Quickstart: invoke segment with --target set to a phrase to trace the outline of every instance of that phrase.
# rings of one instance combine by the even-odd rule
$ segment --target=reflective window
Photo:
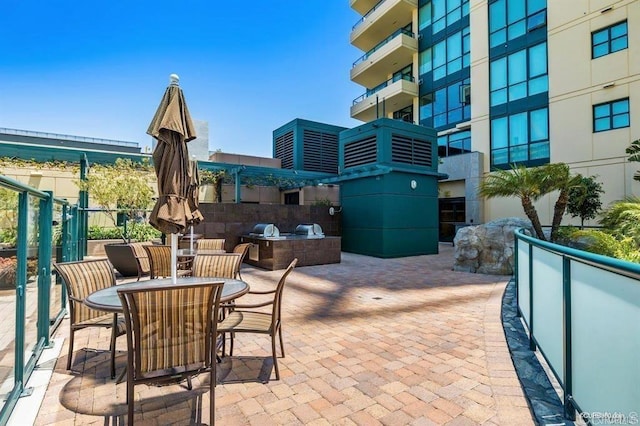
[[[611,53],[628,48],[627,21],[624,21],[592,33],[592,57],[593,59],[610,54]]]
[[[432,25],[431,33],[435,34],[465,17],[469,15],[469,0],[433,0],[423,5],[419,10],[419,29],[422,30]]]
[[[470,66],[470,57],[469,26],[464,29],[450,36],[446,39],[434,45],[431,51],[432,55],[433,79],[435,81],[461,70],[462,68]],[[422,63],[429,63],[428,58],[422,58]],[[429,55],[430,49],[423,51],[423,55]]]
[[[419,19],[418,28],[419,32],[426,28],[432,24],[432,6],[431,2],[428,2],[419,9],[418,17]]]
[[[498,118],[491,120],[491,166],[505,167],[512,163],[526,163],[535,162],[540,163],[549,160],[548,108],[543,108],[537,110],[529,111]]]
[[[471,131],[463,131],[439,137],[438,138],[438,156],[443,157],[452,156],[471,152]]]
[[[546,0],[505,0],[497,0],[489,5],[489,15],[490,47],[495,47],[517,38],[526,34],[527,32],[546,25]]]
[[[547,58],[546,43],[542,43],[511,54],[491,62],[490,67],[490,100],[491,106],[501,105],[505,103],[548,91]]]
[[[470,94],[470,79],[466,79],[435,91],[433,97],[435,101],[433,105],[433,127],[437,128],[471,119]],[[423,109],[421,108],[421,120],[428,117],[422,114]]]
[[[600,132],[619,128],[630,127],[629,99],[627,98],[592,106],[593,108],[593,124],[594,132]]]

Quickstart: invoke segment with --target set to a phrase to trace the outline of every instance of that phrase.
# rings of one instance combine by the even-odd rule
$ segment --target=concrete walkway
[[[269,338],[243,334],[236,338],[235,358],[226,358],[218,367],[219,384],[216,389],[216,423],[223,425],[476,425],[527,425],[533,422],[508,353],[500,320],[501,299],[508,277],[452,272],[453,255],[451,245],[440,245],[440,255],[395,259],[380,259],[344,253],[341,264],[297,268],[290,276],[284,297],[283,326],[286,357],[279,359],[282,380],[268,379],[273,376]],[[87,329],[76,334],[76,354],[72,373],[66,370],[67,338],[38,413],[35,425],[126,424],[125,383],[117,384],[108,377],[108,353],[83,351],[81,347],[108,349],[109,332]],[[205,374],[194,380],[194,389],[190,392],[180,385],[136,387],[136,425],[211,424],[208,415],[209,398]],[[245,267],[242,275],[255,289],[262,288],[277,280],[282,271],[271,272]],[[122,370],[126,360],[126,339],[119,338],[118,370]],[[63,323],[55,337],[67,337],[69,324]]]

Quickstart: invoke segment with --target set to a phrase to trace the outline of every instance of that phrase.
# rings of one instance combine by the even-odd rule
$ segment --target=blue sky
[[[363,53],[349,44],[350,29],[359,16],[350,9],[348,0],[272,0],[257,2],[219,1],[67,1],[4,0],[0,21],[0,127],[131,141],[147,146],[152,142],[145,132],[166,87],[170,73],[178,73],[192,117],[209,123],[210,150],[271,157],[273,130],[296,117],[349,127],[361,124],[349,116],[350,103],[365,90],[349,80],[350,65]]]

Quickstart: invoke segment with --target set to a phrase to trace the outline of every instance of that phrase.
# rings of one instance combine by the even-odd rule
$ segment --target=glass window
[[[420,120],[422,125],[430,125],[429,121],[422,121],[428,119],[433,115],[433,127],[437,128],[471,119],[470,96],[470,79],[466,79],[452,84],[438,90],[432,95],[426,95],[421,98]],[[431,98],[435,98],[435,102],[431,104]]]
[[[491,106],[495,106],[536,94],[548,92],[547,60],[546,43],[543,43],[524,49],[502,58],[490,62],[490,86],[491,90],[490,99]]]
[[[611,53],[625,49],[628,47],[628,32],[627,21],[624,21],[592,33],[592,57],[593,59],[610,54]]]
[[[428,73],[432,70],[432,52],[430,47],[425,50],[419,53],[419,73],[420,75]]]
[[[469,0],[433,0],[424,4],[419,10],[419,30],[423,30],[431,26],[431,34],[435,34],[443,30],[456,22],[469,15]]]
[[[490,47],[495,47],[522,36],[529,31],[542,27],[546,25],[546,0],[499,0],[489,4],[489,15]]]
[[[470,52],[469,29],[467,26],[463,31],[453,34],[446,39],[433,46],[432,55],[432,62],[430,63],[433,69],[433,80],[436,81],[460,70],[470,65]],[[422,57],[421,62],[427,64],[430,59]],[[423,52],[427,56],[428,49]],[[426,71],[429,68],[425,66]]]
[[[536,159],[536,164],[549,159],[548,120],[548,108],[543,108],[535,110],[498,118],[491,120],[491,158],[492,166],[505,167],[515,162],[528,164]]]
[[[432,6],[431,2],[428,2],[419,9],[419,24],[418,28],[420,32],[421,31],[431,25],[432,21],[431,22],[432,10]]]
[[[593,124],[594,132],[598,132],[627,127],[630,127],[630,120],[629,99],[627,98],[592,106],[593,108]]]
[[[438,138],[438,155],[441,157],[453,156],[471,152],[471,131],[463,131],[439,137]]]

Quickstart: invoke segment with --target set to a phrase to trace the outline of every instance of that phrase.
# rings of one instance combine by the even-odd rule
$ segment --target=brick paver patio
[[[500,320],[501,299],[508,277],[452,272],[453,257],[451,245],[440,245],[441,255],[390,259],[380,259],[344,253],[341,264],[297,268],[290,276],[284,298],[284,335],[286,358],[280,358],[281,381],[269,380],[273,376],[269,338],[243,334],[236,338],[235,358],[226,358],[218,367],[219,384],[216,389],[216,423],[223,425],[476,425],[527,425],[533,422],[508,353]],[[93,424],[126,424],[125,383],[117,384],[108,377],[108,353],[88,352],[80,348],[108,348],[108,331],[87,330],[76,334],[76,355],[72,372],[66,371],[66,340],[36,420],[36,425]],[[206,384],[196,379],[191,392],[181,385],[136,387],[136,424],[154,425],[211,423],[207,416],[209,400]],[[245,267],[243,276],[255,289],[277,280],[282,271],[271,272]],[[119,338],[118,369],[122,370],[126,360],[124,338]],[[54,337],[67,337],[69,325],[64,322]]]

